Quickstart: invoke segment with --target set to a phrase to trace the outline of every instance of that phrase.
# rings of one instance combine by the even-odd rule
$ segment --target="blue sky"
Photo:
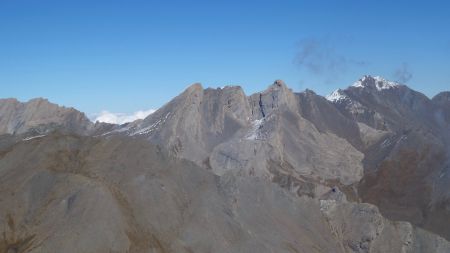
[[[23,101],[35,97],[44,97],[61,105],[72,106],[91,115],[104,110],[127,113],[159,107],[186,88],[190,83],[201,82],[205,88],[229,85],[241,85],[248,94],[265,89],[274,79],[283,79],[295,92],[309,88],[324,96],[339,87],[346,87],[365,74],[380,75],[388,79],[405,81],[411,87],[431,96],[442,90],[450,90],[450,4],[445,1],[348,1],[344,0],[326,1],[233,1],[157,1],[129,0],[125,1],[61,0],[0,0],[0,97],[15,97]]]

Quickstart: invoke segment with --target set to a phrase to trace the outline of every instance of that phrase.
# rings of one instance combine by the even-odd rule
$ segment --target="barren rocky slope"
[[[72,108],[65,108],[49,102],[45,99],[37,98],[24,103],[19,102],[15,99],[0,99],[0,134],[21,134],[30,131],[34,131],[37,133],[42,133],[53,130],[56,128],[66,129],[75,133],[81,134],[87,131],[92,125],[92,124],[83,113],[81,113]]]
[[[81,135],[91,135],[103,132],[112,127],[110,124],[100,123],[94,124],[87,118],[85,114],[73,108],[62,107],[55,104],[51,103],[46,99],[40,98],[32,99],[26,102],[21,102],[13,98],[7,99],[0,99],[0,134],[25,135],[31,136],[42,135],[56,130],[71,133],[75,133]]]
[[[151,142],[162,146],[174,156],[190,160],[218,175],[222,175],[229,172],[256,176],[277,181],[291,189],[314,196],[330,189],[335,185],[341,185],[351,191],[355,190],[353,186],[360,180],[363,174],[362,160],[365,156],[341,136],[352,136],[352,131],[358,131],[357,124],[347,119],[330,103],[323,98],[321,102],[325,103],[330,111],[330,117],[305,108],[299,94],[295,94],[281,81],[277,81],[265,91],[247,97],[240,87],[226,87],[222,89],[204,89],[198,84],[193,85],[166,105],[145,119],[125,125],[105,134],[105,136],[118,134],[147,139]],[[337,126],[333,121],[348,124],[344,127]],[[326,120],[316,119],[312,117],[328,117]],[[317,128],[314,122],[322,122]],[[354,138],[354,142],[358,143],[360,138]]]
[[[0,220],[4,233],[0,246],[0,252],[390,252],[448,252],[450,245],[443,239],[403,222],[392,222],[385,219],[373,205],[348,203],[342,193],[330,191],[320,200],[297,196],[273,184],[255,177],[226,175],[219,177],[187,161],[174,159],[146,141],[124,137],[96,138],[54,133],[48,136],[15,143],[2,149],[0,163]]]
[[[359,186],[359,194],[363,200],[377,205],[387,217],[397,220],[406,220],[435,232],[449,239],[450,235],[449,223],[450,219],[450,189],[448,188],[450,164],[450,125],[448,92],[439,93],[432,101],[422,94],[410,89],[406,86],[387,81],[378,77],[365,76],[346,90],[337,91],[330,98],[343,114],[356,121],[360,126],[361,132],[366,141],[364,165],[365,169],[365,175]]]
[[[450,111],[448,92],[440,93],[431,100],[405,86],[376,77],[365,76],[349,88],[336,91],[325,99],[309,90],[296,94],[278,79],[264,91],[248,96],[237,85],[211,90],[195,84],[145,119],[122,125],[92,123],[81,113],[73,109],[62,108],[41,99],[24,103],[9,99],[0,101],[0,192],[0,230],[4,231],[0,244],[0,252],[450,252],[449,236],[449,192],[448,188]]]

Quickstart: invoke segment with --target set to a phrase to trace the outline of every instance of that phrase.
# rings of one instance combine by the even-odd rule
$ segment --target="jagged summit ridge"
[[[309,114],[301,108],[309,108],[308,103],[316,103],[316,94],[308,92],[308,99],[302,100],[300,93],[295,93],[281,80],[276,80],[263,91],[246,96],[241,87],[235,85],[216,89],[208,88],[203,90],[199,84],[191,86],[181,94],[144,120],[119,127],[108,134],[123,134],[138,138],[146,138],[170,151],[175,156],[190,160],[220,175],[228,173],[250,173],[270,179],[273,175],[269,164],[273,161],[281,161],[299,169],[295,172],[297,177],[312,177],[318,180],[342,180],[342,184],[350,184],[359,180],[362,175],[361,154],[342,139],[335,136],[350,135],[338,127],[331,126],[331,118],[317,128],[325,131],[320,133],[307,118],[314,117],[320,118],[319,111]],[[333,110],[333,115],[339,112],[324,101],[318,101],[314,106],[327,107],[324,111]],[[328,151],[327,147],[336,147],[340,156]],[[291,144],[285,147],[281,144],[289,139]],[[346,124],[352,132],[357,127]],[[344,117],[336,115],[332,117],[340,117],[339,122],[345,121]],[[299,150],[303,153],[299,156],[295,154]],[[330,159],[318,159],[319,155]],[[324,129],[333,133],[327,134]],[[317,159],[314,165],[312,159]],[[298,130],[303,134],[297,135]]]

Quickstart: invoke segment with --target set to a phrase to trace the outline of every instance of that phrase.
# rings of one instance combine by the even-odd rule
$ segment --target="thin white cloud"
[[[130,114],[122,113],[118,113],[110,112],[105,110],[96,115],[95,114],[94,122],[97,121],[106,123],[117,124],[123,124],[125,123],[134,121],[138,119],[143,119],[157,110],[153,109],[150,109],[148,110],[141,110],[134,112]]]

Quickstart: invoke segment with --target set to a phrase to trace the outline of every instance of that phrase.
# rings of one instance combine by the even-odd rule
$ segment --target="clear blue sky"
[[[450,3],[446,1],[370,1],[366,0],[304,1],[299,0],[287,1],[217,1],[69,0],[0,0],[0,97],[16,97],[23,101],[40,95],[62,105],[71,106],[90,114],[105,110],[116,112],[126,112],[159,107],[192,83],[201,82],[205,88],[231,84],[243,86],[248,94],[265,89],[274,79],[282,79],[297,92],[309,88],[323,95],[339,87],[345,87],[365,74],[380,75],[390,79],[404,80],[409,85],[431,97],[441,90],[450,90]]]

